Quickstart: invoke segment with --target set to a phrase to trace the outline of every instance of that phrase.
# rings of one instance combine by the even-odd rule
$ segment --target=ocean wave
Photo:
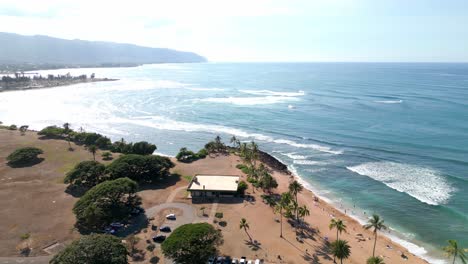
[[[188,90],[197,91],[223,91],[226,89],[220,88],[210,88],[198,87],[194,87],[192,88],[187,88]]]
[[[403,103],[403,100],[378,100],[373,102],[379,103],[388,104],[399,104]]]
[[[293,101],[298,101],[299,99],[295,97],[287,96],[266,96],[262,97],[214,97],[199,99],[194,99],[194,101],[202,102],[221,103],[225,103],[243,106],[262,105],[267,105],[272,104],[283,103]]]
[[[299,165],[319,165],[323,164],[323,162],[310,160],[294,160],[293,163]]]
[[[248,94],[264,96],[277,96],[294,97],[301,96],[305,95],[305,92],[301,90],[300,90],[297,92],[280,92],[268,90],[239,90],[240,92]]]
[[[270,136],[257,133],[250,133],[240,129],[223,126],[215,125],[197,124],[172,120],[161,116],[138,116],[130,119],[124,118],[114,118],[107,120],[108,122],[121,123],[127,123],[159,129],[192,132],[198,132],[221,133],[232,135],[243,138],[249,138],[260,141],[272,143],[289,145],[294,147],[312,149],[321,152],[332,154],[342,154],[342,150],[335,150],[328,147],[315,144],[302,144],[291,140],[283,139],[276,139]]]
[[[304,160],[308,158],[308,156],[300,155],[299,155],[294,152],[292,153],[281,153],[281,154],[286,156],[290,158],[290,159],[297,160]]]
[[[450,199],[451,195],[455,190],[438,171],[432,169],[406,164],[391,162],[369,162],[357,166],[347,167],[347,169],[361,175],[367,176],[383,183],[389,187],[398,191],[406,193],[422,202],[432,205],[444,204]]]

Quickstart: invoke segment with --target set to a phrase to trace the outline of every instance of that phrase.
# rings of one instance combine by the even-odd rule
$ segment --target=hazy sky
[[[0,0],[0,31],[31,35],[38,34],[71,39],[99,40],[131,43],[154,47],[165,47],[196,52],[213,61],[468,61],[468,0],[277,0],[234,0],[230,1],[216,0],[149,0],[115,1],[93,0]]]

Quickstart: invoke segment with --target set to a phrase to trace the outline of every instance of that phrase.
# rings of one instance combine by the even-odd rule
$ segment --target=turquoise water
[[[218,134],[227,141],[233,134],[243,140],[256,140],[261,147],[289,165],[311,188],[361,219],[374,212],[380,214],[393,229],[390,235],[394,236],[415,253],[423,255],[434,263],[441,263],[440,247],[449,239],[455,239],[468,248],[468,64],[388,64],[346,63],[253,63],[247,64],[207,63],[192,64],[149,65],[133,68],[60,70],[52,73],[94,73],[98,76],[121,78],[118,82],[83,84],[67,87],[21,92],[0,93],[0,120],[5,123],[28,124],[33,128],[69,121],[76,128],[81,127],[109,135],[114,139],[147,140],[157,144],[159,153],[175,155],[179,148],[186,146],[197,150]]]

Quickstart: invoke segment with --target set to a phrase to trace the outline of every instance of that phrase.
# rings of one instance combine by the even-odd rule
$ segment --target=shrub
[[[38,136],[39,135],[52,138],[62,138],[64,133],[65,133],[65,129],[54,125],[55,126],[49,126],[45,128],[38,132]]]
[[[242,195],[244,194],[248,187],[247,183],[244,181],[240,181],[238,185],[237,192]]]
[[[179,152],[176,156],[176,159],[181,162],[189,163],[197,160],[205,158],[207,155],[207,151],[204,149],[201,150],[197,153],[193,153],[195,152],[191,151],[184,147],[185,148],[181,148]]]
[[[10,125],[8,129],[11,130],[17,130],[17,126],[13,124],[11,125]]]
[[[146,248],[147,250],[152,252],[153,250],[154,252],[155,246],[154,244],[153,244],[149,244]]]
[[[41,149],[33,147],[24,147],[26,148],[21,148],[16,150],[7,157],[8,164],[11,165],[16,166],[29,164],[39,160],[37,156],[44,153]]]
[[[105,153],[104,151],[101,155],[104,161],[105,160],[112,160],[113,158],[112,153],[107,151]]]
[[[135,154],[144,155],[148,155],[153,154],[153,152],[157,149],[156,145],[152,144],[149,143],[145,141],[140,141],[142,142],[137,142],[133,144],[132,149],[132,153]]]
[[[215,215],[216,218],[221,218],[219,219],[223,218],[223,213],[221,212],[216,212]]]
[[[25,240],[30,238],[30,233],[24,233],[26,234],[22,234],[20,237],[21,240]]]

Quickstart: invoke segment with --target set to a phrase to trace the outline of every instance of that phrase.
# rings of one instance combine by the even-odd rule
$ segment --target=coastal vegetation
[[[176,159],[181,162],[188,163],[201,159],[205,158],[208,154],[208,152],[206,149],[202,149],[200,150],[196,153],[192,151],[191,151],[184,147],[185,148],[181,148],[179,152],[176,156]]]
[[[209,257],[215,255],[217,251],[217,247],[223,243],[222,234],[211,225],[207,223],[198,223],[194,224],[186,224],[181,226],[174,230],[172,234],[162,243],[161,247],[163,254],[178,263],[185,264],[202,263],[206,263]]]
[[[106,169],[106,173],[110,179],[115,179],[128,177],[133,180],[139,183],[155,183],[159,180],[170,175],[170,171],[169,170],[175,166],[169,158],[155,155],[145,155],[129,154],[121,156],[108,165]]]
[[[70,185],[71,188],[78,187],[82,187],[87,189],[91,188],[105,180],[105,172],[106,168],[105,165],[95,161],[84,161],[77,164],[72,170],[67,173],[63,183],[71,184]]]
[[[385,264],[384,260],[382,258],[378,257],[371,257],[367,259],[366,264]]]
[[[7,156],[6,160],[8,161],[8,165],[15,167],[26,166],[35,164],[41,161],[37,156],[44,153],[41,149],[33,147],[25,147],[15,150],[14,152]]]
[[[244,230],[244,231],[247,235],[248,236],[250,241],[252,241],[252,237],[250,235],[247,230],[250,228],[250,227],[246,219],[244,218],[242,218],[239,225],[239,228]]]
[[[346,232],[346,226],[342,220],[340,219],[333,218],[330,222],[329,227],[330,230],[335,229],[336,229],[337,235],[337,241],[339,238],[339,234],[343,233],[341,232]]]
[[[106,181],[95,186],[85,193],[76,203],[73,209],[77,219],[76,225],[80,231],[93,232],[100,231],[113,222],[120,222],[128,220],[132,211],[139,208],[142,199],[135,193],[138,191],[138,184],[135,182],[127,178],[121,178],[116,180]]]
[[[94,234],[90,235],[86,235],[73,242],[51,259],[50,264],[65,264],[88,263],[124,264],[128,264],[127,257],[127,250],[119,238],[110,235],[98,234]]]

